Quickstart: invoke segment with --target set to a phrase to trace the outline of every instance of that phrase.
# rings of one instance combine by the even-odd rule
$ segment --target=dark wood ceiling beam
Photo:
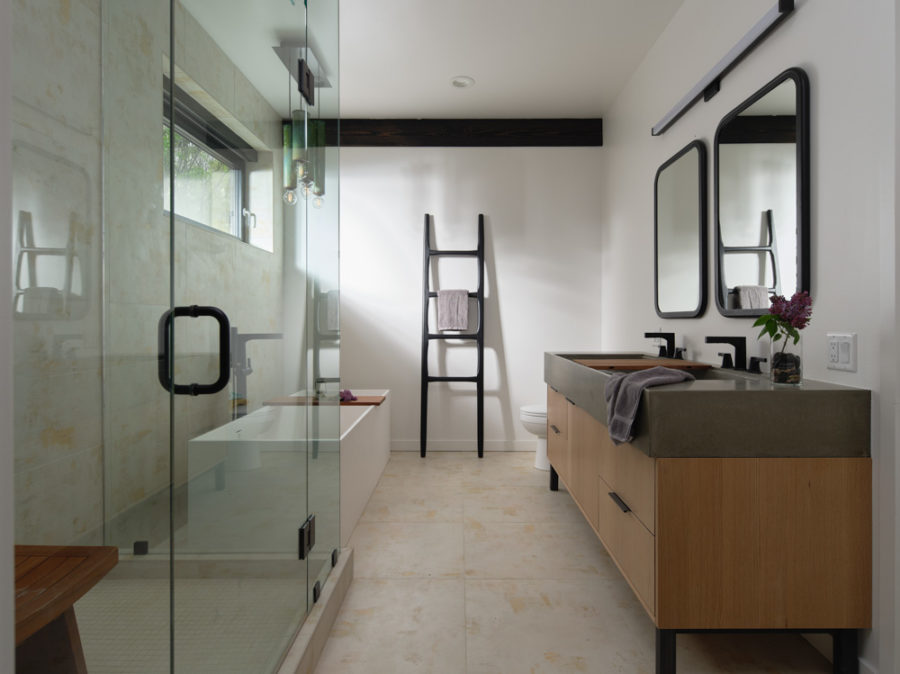
[[[602,118],[560,118],[556,119],[340,119],[340,146],[345,147],[537,147],[602,146]],[[332,123],[330,137],[334,135]]]

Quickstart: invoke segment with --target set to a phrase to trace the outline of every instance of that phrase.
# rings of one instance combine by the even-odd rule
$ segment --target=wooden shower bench
[[[111,546],[40,546],[16,545],[15,551],[16,672],[60,672],[82,674],[87,672],[73,606],[75,602],[83,596],[118,563],[118,548]]]

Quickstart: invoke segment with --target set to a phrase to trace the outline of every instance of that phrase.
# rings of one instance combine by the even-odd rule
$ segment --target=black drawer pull
[[[627,513],[631,510],[629,506],[614,492],[609,492],[608,494],[610,497],[623,512],[623,513]]]
[[[551,424],[550,427],[554,434],[560,434],[560,432],[557,426]]]

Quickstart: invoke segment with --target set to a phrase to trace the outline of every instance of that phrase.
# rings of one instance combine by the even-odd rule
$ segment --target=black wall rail
[[[759,44],[794,10],[794,0],[778,0],[775,6],[767,12],[739,42],[650,130],[653,136],[661,135],[691,107],[702,97],[708,102],[719,90],[721,79]]]

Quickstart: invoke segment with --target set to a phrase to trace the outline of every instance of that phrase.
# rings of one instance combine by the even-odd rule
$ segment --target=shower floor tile
[[[246,674],[272,672],[294,631],[286,632],[285,625],[298,625],[305,608],[305,583],[290,579],[190,579],[175,581],[175,671],[193,674]],[[105,579],[74,605],[88,669],[92,674],[152,674],[169,672],[169,582],[164,579]]]
[[[602,672],[612,674],[651,674],[655,669],[655,627],[565,490],[548,492],[549,473],[533,469],[533,452],[487,452],[480,461],[474,453],[433,452],[423,459],[415,452],[394,452],[350,542],[356,565],[355,577],[324,650],[316,674],[373,673],[466,674]],[[830,663],[799,635],[721,635],[678,635],[679,670],[699,674],[789,672],[799,674],[830,673]],[[457,569],[461,559],[465,574],[442,580],[424,570]]]

